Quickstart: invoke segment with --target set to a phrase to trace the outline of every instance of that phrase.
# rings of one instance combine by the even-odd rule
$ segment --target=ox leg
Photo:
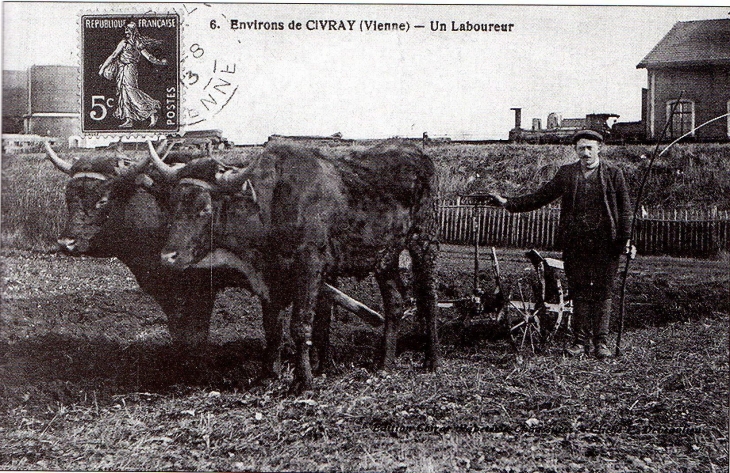
[[[206,295],[195,294],[187,296],[172,307],[165,311],[168,319],[168,327],[174,346],[182,349],[186,352],[201,353],[208,343],[210,324],[214,301],[214,297]]]
[[[315,250],[305,249],[296,262],[296,276],[293,280],[295,283],[292,313],[292,331],[297,353],[296,357],[292,392],[299,393],[311,389],[313,385],[313,376],[310,358],[310,349],[312,345],[312,330],[314,317],[319,295],[319,290],[323,281],[323,265],[320,257]]]
[[[438,243],[433,241],[422,240],[412,243],[409,249],[412,258],[414,279],[413,283],[418,315],[426,335],[424,368],[430,371],[434,371],[438,368],[439,360],[439,353],[437,323],[436,261],[438,250]]]
[[[215,293],[211,294],[207,291],[195,289],[191,287],[172,284],[144,285],[140,283],[141,287],[151,295],[158,303],[167,317],[167,326],[174,346],[178,353],[202,353],[208,342],[210,323],[215,297]]]
[[[330,327],[333,309],[333,303],[330,297],[323,292],[325,291],[320,291],[314,319],[312,338],[316,356],[316,360],[313,364],[313,371],[315,375],[319,375],[329,370],[332,366],[331,354],[329,349],[330,341]]]
[[[209,340],[210,322],[214,304],[215,294],[201,293],[193,293],[185,294],[180,310],[168,314],[168,326],[173,342],[173,349],[179,361],[179,376],[183,379],[190,379],[195,380],[204,379],[208,376],[210,363]]]
[[[210,327],[210,322],[214,301],[214,295],[196,293],[185,288],[168,286],[157,286],[151,294],[160,305],[167,318],[167,325],[172,341],[172,351],[175,357],[170,359],[172,363],[168,371],[174,378],[194,382],[206,374],[209,360],[208,340]]]
[[[389,370],[394,367],[397,354],[397,343],[399,322],[403,312],[402,297],[399,290],[398,277],[393,277],[391,273],[389,276],[385,275],[378,275],[376,278],[380,288],[385,315],[385,322],[383,342],[382,357],[380,364],[381,369]]]
[[[385,321],[382,355],[380,363],[381,369],[388,370],[394,368],[397,354],[397,343],[399,322],[403,314],[403,309],[400,277],[396,264],[384,272],[376,274],[376,279],[378,283],[383,301]]]
[[[266,348],[261,378],[277,378],[281,375],[282,357],[282,353],[285,343],[291,339],[289,332],[289,321],[283,309],[287,306],[280,294],[272,293],[272,297],[271,301],[262,301],[263,324],[266,340]]]
[[[132,264],[127,265],[135,275],[139,285],[146,292],[151,295],[160,306],[167,317],[167,326],[174,346],[178,353],[199,353],[208,343],[210,321],[215,297],[215,293],[211,294],[208,287],[204,287],[197,281],[191,281],[187,284],[181,284],[179,274],[160,271],[151,270],[145,266],[139,267]]]

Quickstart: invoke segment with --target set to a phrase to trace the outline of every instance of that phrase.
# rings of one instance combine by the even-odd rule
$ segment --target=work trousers
[[[609,328],[612,303],[612,299],[608,299],[598,302],[590,302],[578,299],[573,301],[573,319],[574,343],[585,346],[588,350],[590,346],[591,340],[596,348],[601,344],[606,345],[609,333]]]
[[[607,342],[612,304],[612,294],[620,257],[606,232],[595,231],[577,235],[568,242],[563,253],[566,277],[568,281],[570,294],[573,301],[573,316],[574,342],[586,346],[592,341],[596,347]]]

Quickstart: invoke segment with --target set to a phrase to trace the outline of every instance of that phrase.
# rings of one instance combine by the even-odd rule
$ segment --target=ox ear
[[[116,174],[119,175],[123,175],[126,171],[131,165],[131,160],[127,159],[126,159],[118,154],[117,157],[117,162],[115,167],[114,168]]]
[[[150,189],[154,186],[154,181],[147,174],[141,173],[135,177],[135,183],[136,185]]]
[[[121,154],[117,154],[117,164],[115,167],[115,171],[116,175],[120,176],[133,175],[138,174],[148,163],[151,157],[147,156],[138,161],[135,161]]]
[[[241,191],[242,194],[251,198],[254,203],[258,202],[257,201],[257,195],[255,189],[253,185],[249,179],[246,179],[242,186]]]
[[[223,186],[228,184],[230,182],[232,174],[235,172],[233,169],[224,167],[219,165],[215,173],[215,178],[216,184]]]

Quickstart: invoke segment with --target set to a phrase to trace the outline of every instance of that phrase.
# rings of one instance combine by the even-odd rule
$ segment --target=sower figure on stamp
[[[630,246],[631,205],[623,173],[620,169],[600,159],[599,153],[603,137],[597,132],[590,130],[581,130],[574,135],[573,142],[579,161],[562,166],[553,178],[534,193],[514,198],[505,198],[497,194],[491,194],[494,201],[511,212],[527,212],[541,207],[561,197],[560,220],[558,230],[558,243],[563,251],[564,266],[574,304],[573,324],[574,330],[574,342],[566,351],[571,357],[590,352],[591,337],[593,342],[596,356],[600,358],[612,356],[607,344],[612,300],[612,292],[620,257]]]
[[[120,128],[129,128],[133,126],[133,121],[139,121],[150,120],[149,127],[154,127],[158,120],[158,114],[161,108],[160,101],[154,99],[140,89],[138,83],[138,65],[141,56],[154,65],[164,66],[168,64],[166,59],[159,60],[149,53],[148,48],[161,45],[162,41],[141,35],[135,22],[128,22],[124,28],[125,38],[121,40],[114,51],[99,68],[99,74],[109,80],[116,80],[117,92],[117,105],[113,115],[123,121]]]

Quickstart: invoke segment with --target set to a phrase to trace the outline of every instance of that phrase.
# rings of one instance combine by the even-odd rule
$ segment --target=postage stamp
[[[82,88],[81,92],[82,128],[83,133],[107,133],[176,132],[180,127],[180,98],[178,82],[180,63],[180,16],[176,13],[146,13],[142,14],[112,14],[82,15],[81,20],[81,62]]]

